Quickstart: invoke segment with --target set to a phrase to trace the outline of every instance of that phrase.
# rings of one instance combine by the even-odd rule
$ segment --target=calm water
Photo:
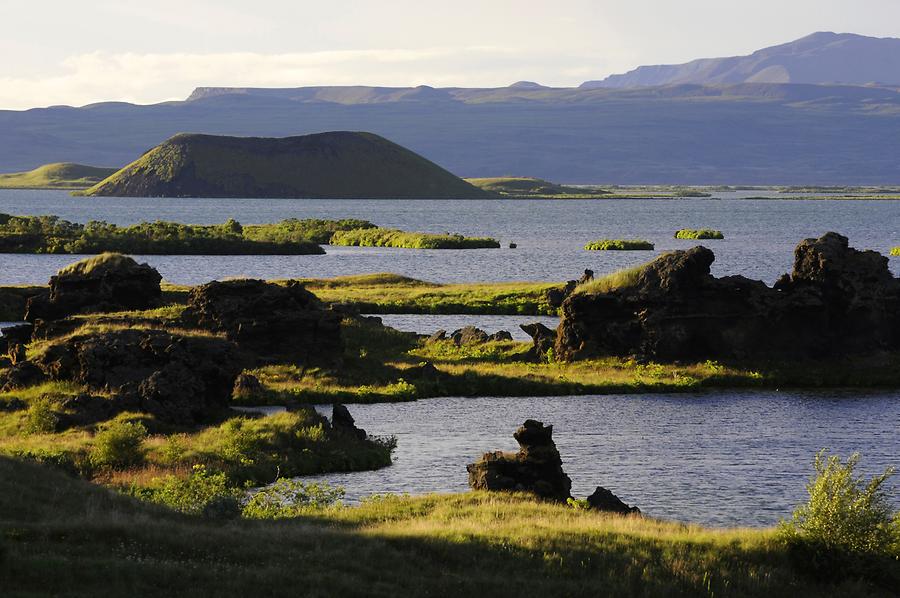
[[[857,450],[863,454],[861,473],[880,473],[887,465],[900,466],[900,393],[746,392],[693,395],[607,396],[541,398],[443,398],[400,404],[350,405],[358,425],[374,435],[397,435],[396,464],[379,471],[307,477],[345,486],[350,501],[375,493],[461,492],[467,489],[466,465],[487,451],[518,449],[511,433],[528,417],[554,425],[554,437],[573,485],[573,495],[583,498],[601,484],[650,515],[713,525],[772,525],[805,498],[804,484],[809,477],[815,452],[826,447],[845,456]],[[320,408],[330,416],[330,408]]]
[[[0,212],[26,215],[51,214],[82,223],[94,218],[120,224],[159,219],[193,223],[219,223],[231,216],[244,223],[274,222],[286,218],[363,218],[384,226],[427,232],[456,232],[468,235],[490,235],[502,241],[504,249],[447,251],[376,248],[327,248],[327,256],[241,256],[208,258],[204,256],[143,256],[171,282],[193,284],[226,277],[257,277],[264,278],[319,277],[388,271],[437,282],[536,280],[554,281],[577,278],[586,267],[600,274],[643,262],[663,251],[693,246],[694,242],[672,239],[675,229],[705,227],[722,229],[727,239],[704,242],[716,252],[715,274],[740,274],[772,282],[791,267],[793,248],[799,240],[835,229],[850,237],[852,245],[886,252],[891,246],[900,245],[900,202],[859,201],[745,200],[735,199],[758,192],[720,194],[725,199],[524,201],[518,200],[469,201],[447,200],[299,200],[140,198],[76,198],[63,191],[0,191]],[[78,258],[74,256],[0,255],[0,284],[44,283],[58,268]],[[581,249],[586,242],[605,237],[645,238],[657,244],[654,252],[588,252]],[[900,259],[894,257],[891,267],[900,272]],[[519,244],[515,251],[505,248],[510,241]]]
[[[510,332],[514,340],[531,341],[530,337],[519,328],[520,324],[539,322],[553,329],[557,328],[559,321],[559,317],[535,316],[458,315],[440,315],[391,314],[387,315],[378,315],[386,325],[399,330],[429,335],[441,329],[445,330],[448,334],[465,326],[475,326],[490,334],[503,330]]]

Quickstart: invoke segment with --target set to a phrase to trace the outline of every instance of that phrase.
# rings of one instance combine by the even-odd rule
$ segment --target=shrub
[[[724,235],[721,231],[710,229],[680,229],[675,234],[675,238],[680,239],[700,240],[709,239],[724,239]]]
[[[45,434],[55,432],[59,421],[58,415],[52,410],[52,403],[48,397],[40,397],[32,402],[28,409],[26,419],[26,431],[30,434]]]
[[[159,456],[163,463],[173,465],[179,463],[184,457],[186,453],[186,442],[187,438],[185,434],[172,434],[167,437],[165,443],[160,449]]]
[[[585,250],[654,250],[654,244],[644,240],[605,239],[595,241],[585,245]]]
[[[864,574],[872,558],[900,559],[900,514],[893,514],[884,482],[894,473],[892,468],[866,482],[861,476],[854,475],[860,456],[856,452],[843,463],[839,456],[827,456],[824,450],[815,457],[815,475],[807,485],[808,502],[797,507],[790,521],[782,521],[779,527],[779,536],[793,548],[803,565],[817,575],[836,576],[851,574]]]
[[[195,465],[188,477],[166,476],[158,487],[142,492],[144,498],[186,514],[201,515],[211,518],[221,519],[237,517],[240,513],[240,504],[241,492],[229,485],[226,474],[221,472],[211,472],[203,465]]]
[[[108,424],[95,436],[94,443],[90,456],[91,462],[95,467],[117,469],[137,465],[142,461],[144,456],[142,448],[143,441],[147,435],[147,430],[142,423],[118,420]]]
[[[332,487],[326,484],[307,484],[294,480],[283,478],[279,478],[275,483],[254,493],[244,505],[242,513],[244,517],[259,519],[277,519],[295,517],[309,511],[333,506],[343,499],[345,493],[343,487]]]

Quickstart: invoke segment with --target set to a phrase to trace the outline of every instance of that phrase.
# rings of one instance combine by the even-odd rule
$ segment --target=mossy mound
[[[57,273],[58,276],[65,276],[76,275],[83,276],[92,275],[99,276],[105,273],[126,269],[134,268],[138,266],[137,262],[133,258],[117,253],[106,252],[99,255],[83,259],[63,267]]]
[[[453,234],[412,233],[393,229],[373,228],[344,231],[337,231],[331,236],[330,244],[344,246],[387,247],[423,249],[462,249],[499,248],[501,244],[496,240],[491,238],[469,237]]]
[[[595,241],[585,245],[585,250],[653,250],[655,247],[653,243],[643,240],[606,239]]]
[[[465,199],[494,197],[491,193],[478,189],[423,157],[377,135],[361,132],[329,132],[295,137],[275,138],[246,138],[192,134],[179,134],[147,152],[137,160],[83,193],[88,196],[154,197],[325,198],[395,198],[418,199],[451,198]]]
[[[697,240],[701,240],[714,239],[719,240],[724,239],[724,235],[721,231],[712,229],[681,229],[675,232],[674,237],[678,239]]]

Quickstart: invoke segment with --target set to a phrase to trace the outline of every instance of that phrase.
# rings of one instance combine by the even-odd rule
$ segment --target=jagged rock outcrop
[[[190,294],[188,306],[181,317],[186,325],[222,333],[240,347],[257,356],[263,361],[272,357],[289,357],[303,364],[334,366],[339,364],[343,351],[339,314],[322,309],[318,299],[299,283],[293,281],[280,285],[258,280],[233,280],[221,282],[213,282],[194,288]]]
[[[598,485],[595,491],[586,499],[591,508],[595,510],[625,515],[632,514],[641,514],[640,508],[627,505],[609,490]]]
[[[544,426],[542,422],[528,419],[513,434],[521,449],[516,453],[493,452],[484,454],[480,460],[467,466],[470,487],[477,490],[502,491],[519,491],[530,492],[544,499],[563,502],[570,498],[571,481],[562,468],[562,461],[552,437],[552,426]]]
[[[54,341],[34,360],[34,364],[50,379],[78,382],[93,390],[112,393],[116,408],[138,410],[153,414],[164,421],[187,424],[203,421],[229,404],[235,380],[242,370],[236,345],[224,339],[206,336],[190,336],[158,330],[140,329],[121,329],[106,332],[79,334]]]
[[[62,269],[50,279],[48,291],[28,299],[24,319],[30,322],[38,320],[54,320],[75,314],[149,309],[157,305],[161,296],[160,273],[147,264],[139,264],[132,258],[118,254],[103,254],[98,256],[79,261]]]
[[[258,378],[252,374],[242,373],[235,379],[232,396],[235,398],[246,399],[257,397],[264,392],[264,387]]]
[[[519,326],[525,333],[532,337],[533,345],[527,354],[527,358],[536,361],[544,359],[550,349],[554,349],[557,336],[557,332],[541,323],[523,324]]]
[[[346,406],[336,403],[333,406],[331,422],[332,430],[338,433],[345,434],[355,437],[361,440],[367,439],[367,434],[365,430],[357,427],[353,418]]]
[[[859,251],[849,247],[847,238],[831,232],[818,239],[808,239],[797,245],[793,275],[782,277],[774,287],[741,276],[713,277],[709,271],[715,255],[703,246],[664,254],[643,268],[633,285],[602,294],[574,293],[562,304],[562,317],[555,346],[557,357],[568,360],[601,355],[630,355],[659,360],[741,359],[786,360],[837,358],[848,355],[900,349],[900,282],[889,273],[887,258],[873,251]]]
[[[513,341],[511,332],[503,330],[490,334],[474,326],[467,326],[452,333],[448,337],[458,346],[481,344],[486,342],[503,341]],[[445,331],[439,330],[430,337],[427,342],[435,342],[447,338]]]

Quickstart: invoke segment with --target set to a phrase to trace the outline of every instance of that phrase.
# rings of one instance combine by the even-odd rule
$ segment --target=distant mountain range
[[[612,86],[589,83],[579,88],[549,88],[529,81],[507,87],[480,89],[459,88],[311,87],[280,89],[198,87],[187,100],[145,106],[117,103],[0,112],[0,172],[24,171],[49,162],[75,162],[119,167],[179,132],[225,135],[279,137],[337,130],[371,131],[420,154],[462,177],[531,176],[565,183],[782,184],[900,184],[900,74],[896,49],[900,41],[831,34],[817,34],[740,59],[719,59],[719,66],[696,67],[697,81],[644,87],[644,75]],[[759,82],[780,69],[791,82]],[[847,79],[854,85],[824,84]]]
[[[746,83],[782,83],[856,85],[900,85],[900,39],[868,37],[854,34],[838,34],[830,32],[818,32],[795,41],[759,50],[747,56],[701,59],[678,65],[643,66],[624,74],[612,75],[603,80],[585,82],[581,87],[587,89],[606,87],[625,88],[689,84],[712,85]]]

